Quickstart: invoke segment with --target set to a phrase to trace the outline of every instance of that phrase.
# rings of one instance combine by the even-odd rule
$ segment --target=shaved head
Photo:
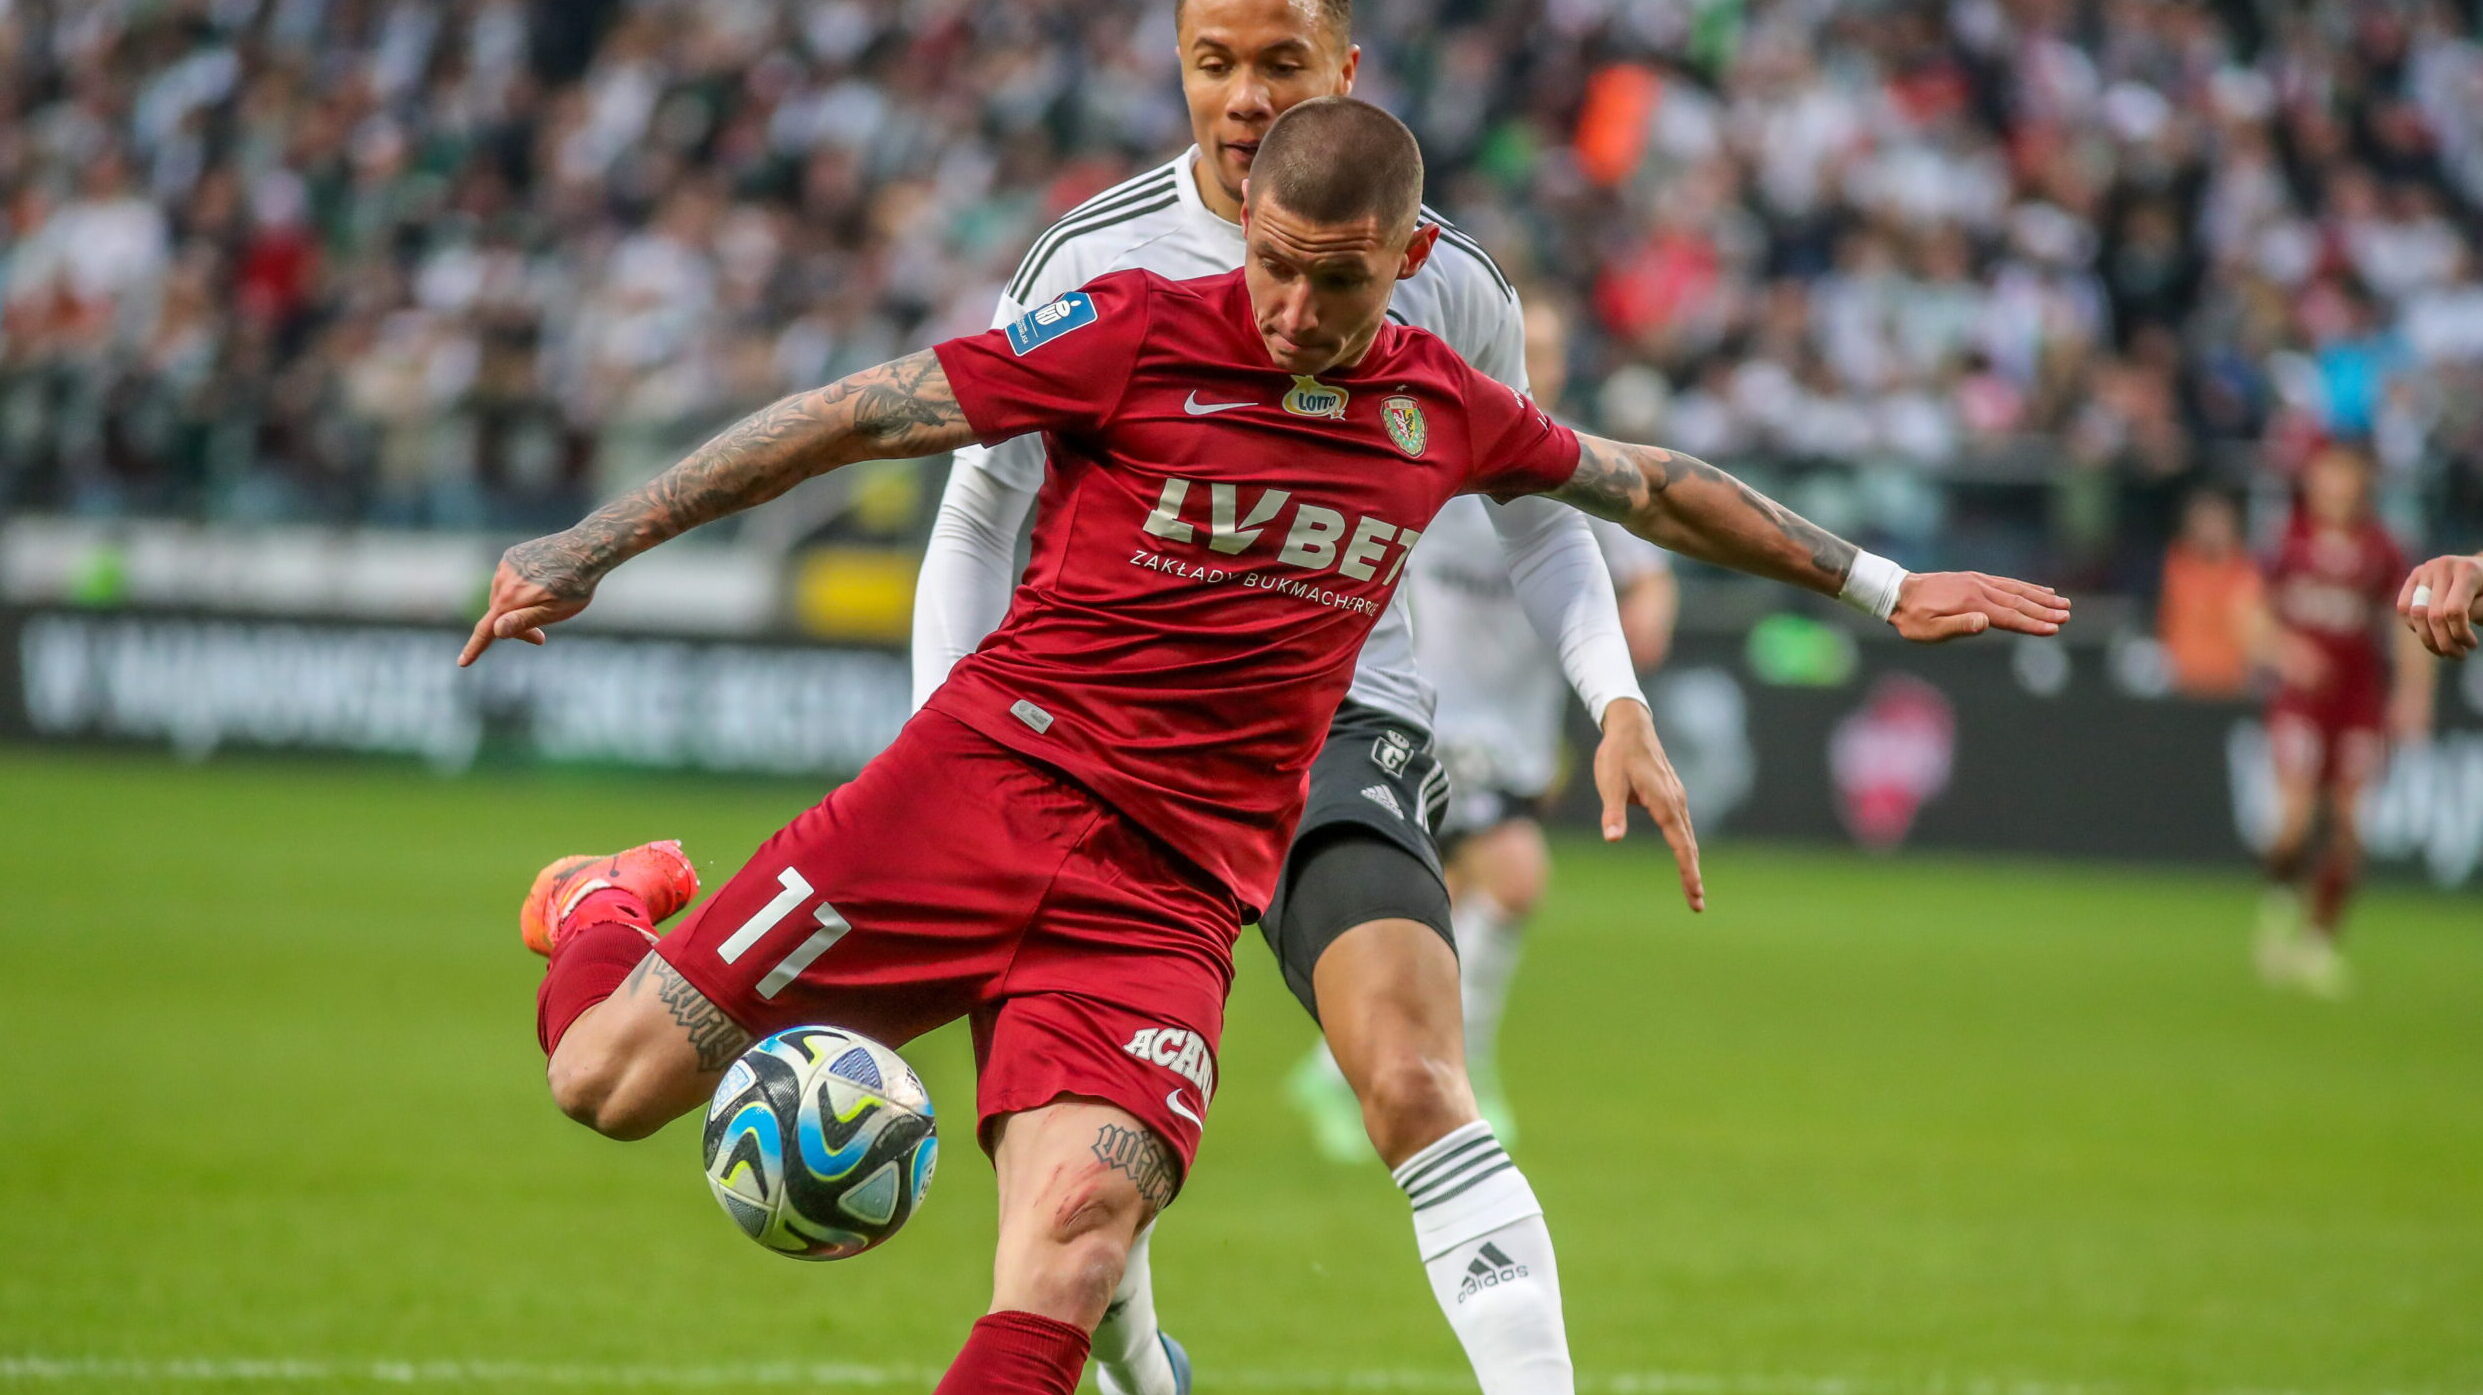
[[[1419,145],[1410,130],[1398,119],[1374,105],[1349,97],[1322,97],[1292,106],[1270,126],[1251,168],[1247,192],[1252,206],[1269,199],[1296,217],[1316,224],[1337,225],[1372,220],[1384,234],[1399,238],[1412,230],[1418,220],[1424,173]]]

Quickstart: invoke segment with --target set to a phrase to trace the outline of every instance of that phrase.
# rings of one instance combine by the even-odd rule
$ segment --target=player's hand
[[[2401,588],[2396,609],[2407,625],[2432,654],[2458,659],[2478,647],[2476,621],[2483,606],[2483,556],[2440,556],[2415,568]]]
[[[1608,704],[1603,721],[1604,735],[1594,758],[1594,778],[1602,803],[1602,831],[1607,842],[1619,840],[1627,830],[1627,807],[1634,803],[1648,810],[1670,846],[1678,866],[1685,900],[1693,911],[1704,911],[1705,903],[1698,849],[1683,787],[1656,734],[1648,707],[1642,702],[1623,699]]]
[[[1993,628],[2040,636],[2054,635],[2070,618],[2070,601],[2048,588],[2023,581],[1972,572],[1911,573],[1903,582],[1889,622],[1909,641],[1935,643],[1978,634]]]
[[[539,646],[547,642],[543,627],[573,617],[584,609],[594,593],[592,581],[577,589],[564,585],[559,589],[521,574],[511,559],[521,555],[521,549],[535,549],[548,540],[541,539],[512,548],[503,557],[495,570],[487,606],[458,658],[459,667],[470,666],[495,640],[516,639]]]

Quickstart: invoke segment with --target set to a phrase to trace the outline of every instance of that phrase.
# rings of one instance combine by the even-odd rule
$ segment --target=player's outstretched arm
[[[956,448],[975,438],[936,354],[926,350],[854,374],[824,387],[786,397],[746,417],[640,488],[611,501],[568,530],[512,546],[504,553],[494,576],[487,608],[459,657],[460,666],[469,665],[497,639],[544,643],[543,627],[582,612],[602,577],[623,561],[693,528],[768,501],[805,479],[860,460],[913,458]]]
[[[2417,566],[2401,586],[2397,607],[2408,628],[2430,653],[2449,658],[2460,658],[2477,648],[2477,623],[2483,623],[2483,554],[2464,556],[2441,556]]]
[[[1843,599],[1888,621],[1908,640],[1937,642],[1996,628],[2034,635],[2054,635],[2070,618],[2070,602],[2047,588],[2008,578],[1965,572],[1910,574],[1827,532],[1705,461],[1675,451],[1582,435],[1576,472],[1549,496],[1619,524],[1673,552]]]

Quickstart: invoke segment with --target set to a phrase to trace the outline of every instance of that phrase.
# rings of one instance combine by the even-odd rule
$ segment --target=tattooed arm
[[[1833,596],[1843,592],[1860,550],[1708,463],[1677,451],[1580,435],[1577,470],[1549,496],[1623,525],[1638,535],[1683,555]],[[2048,636],[2069,620],[2069,603],[2046,587],[1978,573],[1904,574],[1887,619],[1909,640],[1937,641],[1997,628]],[[1889,563],[1878,563],[1892,577],[1900,575]]]
[[[1825,531],[1709,463],[1675,451],[1581,435],[1577,473],[1550,496],[1613,522],[1676,553],[1831,595],[1841,590],[1858,550],[1855,546]]]
[[[935,353],[925,350],[810,391],[789,396],[745,418],[639,489],[610,502],[570,529],[508,548],[494,577],[489,605],[458,661],[467,666],[498,638],[543,643],[542,626],[572,617],[586,606],[602,576],[629,558],[688,530],[770,500],[803,480],[860,460],[912,458],[957,448],[974,437]]]

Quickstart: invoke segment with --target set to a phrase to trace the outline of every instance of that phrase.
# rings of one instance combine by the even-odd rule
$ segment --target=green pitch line
[[[1552,1216],[1586,1389],[1958,1395],[1977,1389],[2475,1395],[2483,1371],[2483,903],[2402,889],[2373,897],[2354,929],[2359,995],[2338,1007],[2264,993],[2247,975],[2247,876],[1716,847],[1707,917],[1687,916],[1656,842],[1615,850],[1568,841],[1512,1007],[1504,1063],[1525,1130],[1521,1156]],[[490,1373],[628,1372],[627,1389],[712,1390],[716,1374],[845,1367],[857,1392],[943,1365],[987,1292],[991,1183],[972,1147],[952,1150],[927,1208],[890,1247],[845,1265],[793,1265],[743,1241],[704,1193],[690,1129],[620,1146],[568,1125],[544,1101],[530,1018],[537,963],[517,946],[512,917],[531,871],[553,855],[678,834],[713,880],[814,793],[802,787],[559,775],[444,781],[392,768],[254,762],[211,765],[0,748],[0,816],[11,874],[0,942],[0,1390],[260,1389],[289,1362],[340,1380],[395,1364]],[[1402,1202],[1380,1170],[1313,1163],[1281,1086],[1310,1029],[1250,939],[1202,1167],[1156,1244],[1164,1312],[1199,1360],[1202,1392],[1262,1390],[1296,1372],[1451,1388],[1460,1361],[1414,1267]],[[908,1049],[953,1120],[970,1097],[964,1040],[947,1031]]]

